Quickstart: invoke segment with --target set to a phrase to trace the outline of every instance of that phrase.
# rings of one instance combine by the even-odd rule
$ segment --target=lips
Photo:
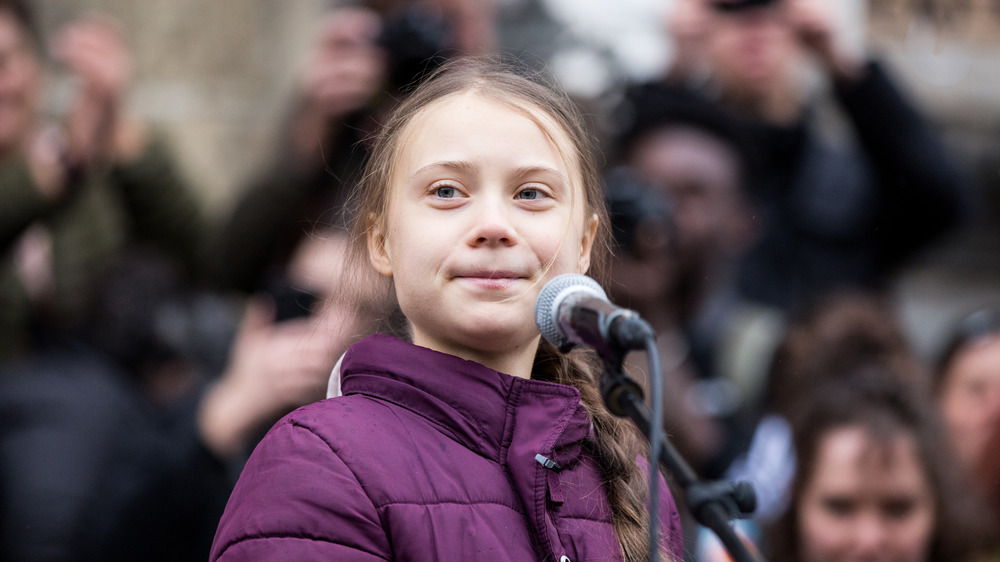
[[[503,270],[478,270],[476,271],[470,271],[457,274],[456,277],[467,278],[496,279],[517,279],[526,278],[527,276],[515,271]]]
[[[459,273],[454,276],[455,278],[473,283],[483,288],[500,289],[506,288],[518,281],[529,277],[518,272],[506,270],[478,270]]]

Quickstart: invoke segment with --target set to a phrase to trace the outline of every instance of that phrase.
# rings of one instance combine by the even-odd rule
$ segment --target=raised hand
[[[843,47],[836,36],[830,4],[822,1],[814,0],[789,0],[789,22],[795,29],[801,43],[816,56],[826,69],[835,79],[848,80],[857,78],[863,71],[863,61]]]
[[[83,165],[127,160],[138,155],[143,146],[144,138],[141,126],[127,118],[125,109],[132,73],[132,61],[121,26],[115,20],[103,15],[91,15],[68,25],[58,33],[53,46],[53,56],[65,66],[77,81],[78,91],[66,123],[68,152],[72,162]]]
[[[319,34],[300,74],[299,83],[301,105],[293,130],[293,145],[300,156],[306,159],[316,157],[318,148],[329,132],[330,127],[336,127],[340,119],[368,105],[387,78],[387,54],[376,43],[382,24],[376,12],[360,8],[345,8],[332,11],[322,21]]]
[[[327,381],[336,358],[327,334],[307,318],[274,323],[274,306],[269,301],[257,299],[250,302],[230,354],[230,362],[219,381],[203,399],[198,421],[204,443],[221,458],[241,452],[253,434],[276,417],[300,405],[322,398],[325,393]]]

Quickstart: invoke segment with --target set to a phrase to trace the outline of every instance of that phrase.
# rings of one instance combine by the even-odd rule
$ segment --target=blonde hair
[[[610,253],[608,219],[596,158],[595,144],[575,103],[558,88],[552,86],[538,73],[528,74],[493,57],[466,57],[450,61],[421,84],[396,108],[375,137],[370,156],[352,202],[352,246],[351,269],[369,271],[373,279],[361,282],[366,286],[379,285],[389,291],[388,282],[368,266],[368,237],[374,228],[384,233],[389,209],[389,196],[397,160],[412,122],[436,101],[448,96],[471,92],[511,108],[533,120],[551,139],[561,132],[572,146],[573,154],[562,154],[569,168],[580,175],[573,183],[582,187],[586,217],[598,216],[598,225],[591,258],[591,274],[603,278]],[[612,513],[615,531],[625,560],[635,561],[647,559],[648,517],[646,506],[646,479],[636,462],[642,442],[632,424],[607,412],[598,389],[596,362],[587,360],[586,354],[576,352],[571,356],[563,355],[543,341],[536,355],[532,378],[575,386],[580,390],[583,403],[590,413],[595,431],[595,443],[590,445],[591,452],[599,465]],[[399,333],[399,327],[390,320],[382,329]]]

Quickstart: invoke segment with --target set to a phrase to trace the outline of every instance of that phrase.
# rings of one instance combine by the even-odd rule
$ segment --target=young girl
[[[564,357],[541,340],[532,316],[536,299],[545,282],[561,273],[585,273],[606,249],[603,199],[587,137],[572,103],[563,94],[484,61],[460,60],[429,80],[403,102],[379,133],[359,193],[355,233],[376,273],[391,281],[413,343],[378,334],[353,345],[341,361],[342,396],[301,408],[278,423],[254,451],[231,497],[214,541],[211,560],[646,560],[648,523],[645,471],[636,462],[640,447],[630,423],[606,412],[596,386],[596,371],[576,357]],[[660,553],[681,561],[681,525],[672,499],[665,492],[660,507]]]

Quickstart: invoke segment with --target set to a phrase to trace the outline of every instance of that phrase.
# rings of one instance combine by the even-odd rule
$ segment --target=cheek
[[[576,272],[579,244],[573,244],[553,236],[547,236],[536,241],[533,245],[533,251],[542,266],[551,265],[553,274]]]
[[[554,274],[576,272],[580,255],[582,251],[582,242],[583,232],[581,228],[573,228],[567,231],[566,221],[547,221],[522,225],[519,234],[522,241],[529,241],[532,252],[541,265],[551,264]]]
[[[828,555],[835,551],[843,541],[844,524],[836,518],[830,517],[826,511],[814,503],[807,502],[802,505],[800,509],[798,525],[799,535],[799,542],[804,554],[812,553],[805,558],[814,559],[823,559],[824,555]]]
[[[419,286],[428,283],[424,278],[435,268],[434,261],[434,248],[428,241],[428,236],[412,232],[406,233],[395,231],[387,245],[396,285],[403,285],[407,286],[414,285]],[[413,282],[409,282],[412,278]]]
[[[965,429],[976,426],[978,420],[982,417],[981,408],[977,408],[976,401],[968,390],[959,385],[955,384],[945,392],[942,402],[942,413],[949,426],[956,429]]]
[[[899,539],[897,547],[903,558],[910,560],[923,560],[927,559],[934,528],[935,518],[932,508],[928,507],[922,510],[905,523],[899,534]]]
[[[818,499],[810,498],[807,490],[803,497],[799,510],[797,525],[798,538],[797,543],[800,550],[801,558],[813,562],[823,562],[839,560],[849,551],[851,543],[851,524],[849,519],[834,516],[822,506]]]

